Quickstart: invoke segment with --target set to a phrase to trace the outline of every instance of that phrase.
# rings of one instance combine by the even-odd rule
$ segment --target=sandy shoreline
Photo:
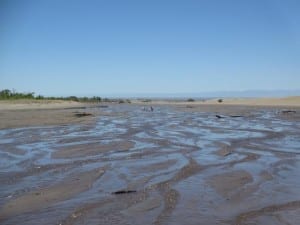
[[[185,100],[173,100],[169,99],[165,100],[161,100],[153,99],[146,101],[139,99],[133,99],[130,101],[134,104],[145,105],[152,105],[150,104],[159,105],[191,105],[195,106],[216,105],[229,105],[252,106],[266,106],[281,107],[285,106],[296,107],[300,107],[300,96],[292,96],[294,97],[276,98],[223,98],[221,103],[217,101],[220,99],[198,100],[189,101]],[[0,110],[11,110],[34,109],[56,109],[78,107],[83,107],[98,104],[96,103],[82,103],[73,101],[53,100],[13,100],[9,101],[1,100],[0,103]],[[104,102],[100,104],[112,104]]]
[[[10,128],[14,128],[32,126],[57,125],[65,125],[86,122],[91,122],[95,117],[99,115],[99,111],[95,111],[91,105],[76,102],[62,101],[27,101],[22,100],[20,101],[0,101],[0,119],[1,117],[0,129]],[[79,117],[75,115],[78,113],[89,113],[93,115],[84,117]]]
[[[119,105],[116,103],[81,103],[72,101],[52,100],[16,100],[12,101],[0,101],[0,119],[1,117],[0,129],[45,125],[63,125],[86,122],[91,122],[96,117],[100,115],[101,111],[97,110],[98,108],[116,105]],[[206,112],[212,112],[217,114],[238,115],[244,115],[254,110],[258,110],[264,108],[270,108],[278,111],[287,110],[299,110],[300,106],[300,97],[290,97],[286,98],[251,99],[224,99],[224,102],[218,104],[218,99],[214,99],[205,101],[194,101],[196,102],[165,100],[153,100],[150,102],[144,102],[140,100],[132,100],[132,104],[147,108],[151,106],[170,106],[178,108],[180,110],[189,112],[193,111]],[[74,113],[88,113],[92,114],[92,116],[81,118],[76,117]]]
[[[206,100],[201,100],[193,99],[193,101],[183,100],[155,100],[155,99],[150,101],[134,100],[131,102],[138,104],[144,104],[149,105],[153,104],[164,105],[188,105],[186,104],[193,106],[210,106],[214,105],[223,106],[229,106],[233,105],[238,106],[257,106],[268,107],[266,106],[275,107],[300,107],[300,96],[295,96],[293,97],[279,98],[219,98]],[[222,99],[222,103],[218,102],[220,100],[218,99]]]
[[[64,108],[81,107],[85,106],[85,104],[73,101],[53,100],[9,100],[11,101],[5,100],[1,100],[0,103],[0,111],[7,110],[14,110],[33,109],[60,109]]]
[[[4,225],[19,224],[27,225],[44,224],[114,224],[153,224],[157,225],[172,224],[215,224],[224,225],[239,224],[243,225],[254,224],[268,225],[279,224],[297,225],[300,211],[300,182],[298,178],[300,169],[299,147],[300,133],[300,113],[298,104],[289,102],[283,105],[274,104],[256,105],[226,104],[226,99],[223,103],[205,103],[173,102],[165,103],[154,101],[148,103],[138,102],[131,104],[85,104],[74,102],[28,102],[0,103],[0,223]],[[155,111],[147,110],[152,105]]]

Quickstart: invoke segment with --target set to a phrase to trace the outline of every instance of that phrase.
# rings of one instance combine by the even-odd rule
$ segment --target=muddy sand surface
[[[70,225],[89,224],[176,224],[239,224],[244,225],[267,224],[300,224],[300,131],[299,108],[292,108],[290,112],[282,112],[286,108],[270,107],[218,106],[154,106],[154,112],[146,110],[139,105],[112,104],[107,107],[93,107],[52,109],[0,110],[1,121],[0,132],[0,224],[7,225],[66,224]],[[79,112],[93,114],[82,117],[74,115]]]

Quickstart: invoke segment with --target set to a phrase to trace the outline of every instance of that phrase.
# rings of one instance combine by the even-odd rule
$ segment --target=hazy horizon
[[[42,93],[35,93],[35,95],[39,95],[59,97],[77,96],[80,97],[89,97],[98,96],[104,98],[180,98],[178,99],[185,98],[192,98],[199,99],[203,98],[228,97],[244,98],[267,97],[281,97],[300,96],[300,89],[298,90],[255,90],[233,91],[225,91],[203,92],[197,92],[191,93],[193,92],[179,93],[116,93],[86,93],[77,93],[50,95],[45,95]]]
[[[244,91],[220,91],[208,92],[186,93],[129,93],[125,94],[123,93],[107,94],[103,94],[100,96],[109,97],[122,97],[143,98],[190,98],[188,97],[195,98],[200,98],[229,97],[243,98],[266,97],[283,97],[300,96],[300,90],[273,90],[275,91],[267,90],[248,90]],[[95,96],[92,94],[88,96]]]

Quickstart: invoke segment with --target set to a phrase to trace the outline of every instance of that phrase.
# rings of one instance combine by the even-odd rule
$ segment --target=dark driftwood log
[[[244,116],[238,115],[230,115],[227,117],[236,118],[242,117]],[[227,118],[225,116],[217,115],[215,116],[219,119],[224,118]]]
[[[120,191],[112,192],[112,194],[117,194],[115,195],[122,194],[134,193],[138,192],[135,190],[118,190]]]
[[[294,110],[283,110],[282,113],[296,113],[296,111]]]
[[[74,116],[79,118],[82,117],[88,116],[92,116],[94,114],[88,113],[82,112],[84,113],[75,113]]]

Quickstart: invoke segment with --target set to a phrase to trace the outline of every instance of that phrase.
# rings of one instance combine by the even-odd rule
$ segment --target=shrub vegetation
[[[190,98],[186,100],[189,102],[193,102],[196,101],[192,98]]]
[[[22,93],[14,91],[12,91],[8,89],[5,89],[0,91],[0,100],[15,100],[19,99],[46,100],[65,100],[69,101],[86,102],[100,102],[102,101],[101,97],[96,96],[90,97],[79,97],[75,96],[63,97],[45,97],[41,95],[34,96],[34,92]]]

